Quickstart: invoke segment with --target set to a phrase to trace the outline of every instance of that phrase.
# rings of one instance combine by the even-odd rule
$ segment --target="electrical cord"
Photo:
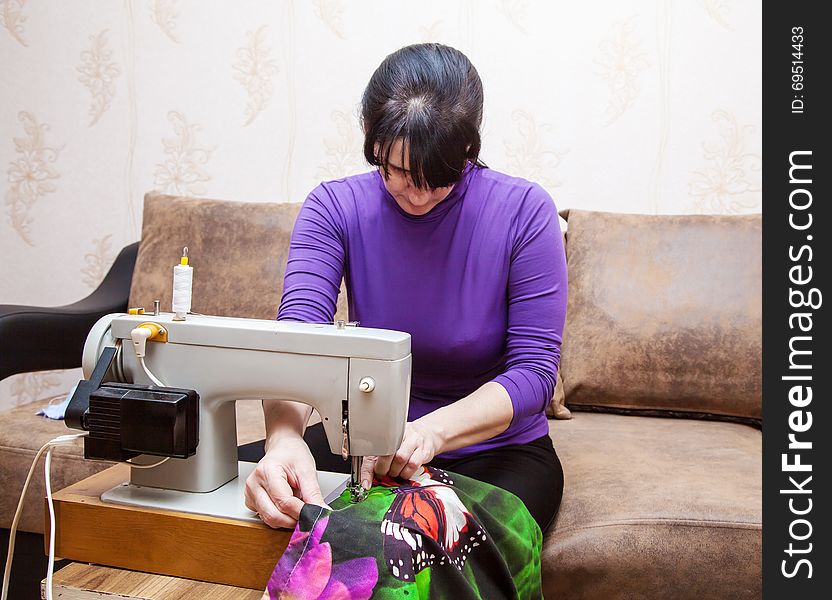
[[[145,373],[152,382],[156,385],[161,387],[165,387],[164,383],[161,382],[149,369],[146,365],[145,361],[143,356],[138,358],[140,364]]]
[[[17,530],[22,511],[24,500],[29,487],[34,470],[41,456],[46,453],[44,468],[45,488],[50,519],[49,540],[48,569],[45,588],[46,600],[52,600],[52,582],[54,570],[55,550],[55,516],[51,485],[51,455],[55,446],[70,443],[77,439],[87,436],[88,432],[62,435],[44,444],[36,454],[25,480],[23,488],[10,530],[9,543],[4,573],[0,600],[8,600],[8,591]],[[135,468],[151,468],[156,467],[168,461],[170,457],[166,457],[156,463],[145,465],[140,465],[127,461],[121,461]]]
[[[134,351],[141,367],[150,380],[157,386],[164,387],[164,384],[150,371],[145,362],[146,344],[148,339],[152,337],[160,329],[158,325],[150,324],[146,324],[136,328],[131,331],[131,338]],[[155,327],[156,331],[152,328]]]
[[[164,463],[168,461],[171,457],[166,457],[161,460],[155,463],[144,465],[139,464],[128,461],[123,461],[124,463],[129,465],[134,468],[139,468],[144,469],[153,468],[159,466]]]
[[[147,366],[144,357],[144,347],[142,338],[141,340],[142,335],[136,330],[130,333],[134,341],[134,347],[140,365],[147,376],[154,384],[160,387],[165,387],[165,384],[153,374]],[[158,462],[146,465],[137,464],[129,461],[123,461],[127,464],[134,468],[139,468],[143,469],[156,467],[168,461],[170,457],[166,457]],[[135,343],[137,339],[139,339],[139,344]]]
[[[49,447],[47,451],[44,468],[45,484],[50,519],[49,538],[48,568],[45,587],[46,595],[46,600],[52,600],[52,583],[54,568],[55,538],[55,518],[54,507],[51,488],[51,458],[53,447]]]
[[[49,472],[51,460],[51,451],[54,446],[70,443],[79,438],[86,436],[88,432],[63,435],[45,443],[36,454],[27,475],[10,530],[9,543],[0,600],[7,600],[17,528],[21,517],[24,500],[35,468],[41,456],[46,452],[47,456],[45,464],[45,475],[50,517],[50,538],[49,569],[47,577],[46,596],[47,600],[52,600],[51,587],[52,573],[54,569],[54,508],[52,502]]]

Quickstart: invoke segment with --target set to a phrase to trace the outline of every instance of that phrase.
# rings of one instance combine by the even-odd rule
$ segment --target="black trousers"
[[[511,492],[521,499],[544,533],[552,523],[561,503],[564,480],[561,464],[549,436],[546,435],[529,443],[509,446],[483,451],[473,455],[457,459],[445,459],[435,458],[429,465],[460,474],[491,484]],[[318,423],[307,428],[304,438],[316,461],[316,467],[320,470],[349,474],[350,463],[331,453],[322,425]],[[239,461],[258,462],[264,455],[264,439],[238,447]]]

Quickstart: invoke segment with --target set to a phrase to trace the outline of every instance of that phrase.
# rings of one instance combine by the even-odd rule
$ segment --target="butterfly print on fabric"
[[[407,484],[388,482],[395,486],[395,497],[381,524],[385,564],[396,579],[413,582],[416,574],[426,567],[449,564],[454,565],[461,571],[471,551],[487,538],[483,529],[461,502],[452,486],[453,480],[451,474],[439,469],[422,467]]]

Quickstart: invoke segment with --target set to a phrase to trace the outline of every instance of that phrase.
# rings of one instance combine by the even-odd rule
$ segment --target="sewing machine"
[[[189,315],[185,321],[175,321],[172,314],[110,314],[97,322],[88,335],[83,354],[84,381],[80,383],[67,409],[66,425],[91,432],[85,439],[85,457],[131,461],[130,481],[103,493],[102,502],[158,508],[259,522],[259,517],[244,506],[244,482],[256,465],[237,461],[235,401],[270,399],[292,400],[308,404],[318,411],[332,452],[351,462],[351,476],[319,471],[319,481],[327,503],[349,486],[354,502],[363,498],[359,478],[362,456],[394,454],[401,442],[408,410],[411,366],[410,335],[402,332],[358,327],[343,322],[321,324]]]

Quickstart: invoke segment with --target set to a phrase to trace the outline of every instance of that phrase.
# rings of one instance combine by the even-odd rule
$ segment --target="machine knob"
[[[363,392],[368,393],[373,391],[375,387],[375,382],[373,378],[368,376],[365,376],[360,380],[359,385],[359,389]]]

